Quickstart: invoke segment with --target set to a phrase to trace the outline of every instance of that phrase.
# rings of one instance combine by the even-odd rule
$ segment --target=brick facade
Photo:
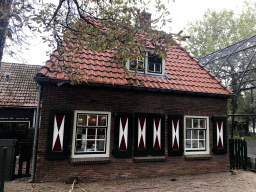
[[[39,132],[37,165],[36,176],[36,181],[67,181],[71,178],[77,178],[82,181],[91,181],[123,178],[146,177],[150,176],[155,177],[161,175],[190,174],[225,171],[229,171],[229,159],[228,154],[224,155],[216,155],[212,153],[213,143],[213,126],[211,120],[212,116],[227,116],[227,98],[221,97],[210,97],[197,95],[151,92],[146,92],[133,90],[82,86],[65,86],[45,85],[43,88],[41,123]],[[49,112],[51,108],[60,109],[69,109],[74,113],[75,110],[95,111],[104,111],[111,112],[110,155],[109,160],[102,160],[98,159],[80,164],[78,163],[72,163],[71,157],[64,160],[45,160],[47,142],[48,124]],[[161,158],[152,160],[148,159],[120,158],[114,158],[111,153],[114,147],[114,138],[115,116],[115,112],[144,113],[160,113],[165,114],[165,159]],[[188,158],[184,155],[180,156],[168,156],[168,139],[167,114],[175,114],[199,116],[209,116],[209,123],[210,155],[196,158]],[[73,133],[73,115],[71,118],[72,131],[70,129],[69,148],[71,152]]]

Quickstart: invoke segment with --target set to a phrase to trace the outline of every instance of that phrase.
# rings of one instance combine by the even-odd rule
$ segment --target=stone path
[[[191,192],[200,191],[231,191],[237,192],[252,191],[256,191],[256,176],[254,172],[240,170],[232,172],[213,173],[196,175],[174,176],[168,177],[146,178],[140,178],[134,179],[106,181],[82,183],[75,184],[72,192],[82,192],[86,191],[91,192],[109,191],[118,192],[151,191],[155,192],[172,191],[176,192],[181,191],[193,191]],[[28,178],[21,178],[13,181],[5,182],[5,192],[39,192],[43,191],[52,192],[68,192],[72,185],[59,182],[37,183],[27,183]]]

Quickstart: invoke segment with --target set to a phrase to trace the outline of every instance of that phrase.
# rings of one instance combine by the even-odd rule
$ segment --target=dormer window
[[[129,71],[134,72],[137,68],[137,72],[140,73],[150,74],[157,75],[164,75],[165,69],[165,60],[157,55],[152,54],[148,52],[145,53],[141,55],[145,56],[141,59],[137,59],[137,60],[133,62],[127,61],[127,69],[129,69]]]
[[[130,70],[135,71],[137,69],[139,71],[143,71],[144,67],[145,69],[144,59],[140,60],[141,59],[137,59],[137,60],[130,64]]]
[[[161,75],[162,71],[162,58],[161,58],[156,55],[155,55],[148,53],[148,72],[156,73],[160,73]]]

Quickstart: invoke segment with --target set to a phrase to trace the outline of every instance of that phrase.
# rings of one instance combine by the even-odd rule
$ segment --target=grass
[[[256,135],[252,134],[254,133],[249,133],[248,135],[240,137],[240,136],[235,135],[234,134],[233,139],[239,139],[243,138],[247,141],[254,140],[256,140]],[[231,139],[231,135],[229,135],[230,140]]]

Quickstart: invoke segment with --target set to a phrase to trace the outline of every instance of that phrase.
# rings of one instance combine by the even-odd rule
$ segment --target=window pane
[[[186,130],[186,139],[191,139],[191,130]]]
[[[87,141],[87,151],[95,151],[95,141]]]
[[[76,146],[76,150],[77,152],[82,151],[83,151],[82,147],[82,143],[80,139],[78,142],[77,140]]]
[[[198,119],[193,119],[193,128],[198,128],[199,124],[198,123]]]
[[[98,126],[106,126],[107,116],[105,115],[99,115],[98,118]]]
[[[107,129],[97,129],[97,139],[105,139],[105,130]]]
[[[199,140],[199,148],[205,148],[205,141],[203,140]]]
[[[138,66],[138,71],[143,71],[144,67],[144,61],[142,60],[138,60],[137,64]]]
[[[98,115],[89,115],[88,120],[88,126],[96,126],[97,116]]]
[[[106,151],[104,149],[105,145],[105,141],[104,140],[102,141],[97,141],[97,151]]]
[[[77,132],[77,139],[81,139],[82,137],[82,129],[78,129]]]
[[[192,130],[192,139],[198,139],[198,130]]]
[[[193,119],[187,118],[186,121],[186,128],[192,128],[192,122],[191,124],[192,120]]]
[[[95,135],[96,129],[92,129],[88,128],[88,132],[87,139],[95,139]]]
[[[133,62],[130,62],[130,70],[135,70],[137,65],[137,60]]]
[[[155,65],[155,70],[156,72],[160,72],[161,74],[161,66],[163,66],[159,63]]]
[[[191,140],[187,140],[186,143],[186,148],[191,148]]]
[[[200,128],[206,128],[206,120],[204,119],[200,119]]]
[[[154,64],[152,63],[147,64],[149,65],[149,71],[154,71]]]
[[[78,125],[81,126],[86,126],[87,124],[87,115],[78,115]]]
[[[204,136],[205,130],[200,130],[199,133],[199,139],[204,139],[205,137]]]
[[[198,148],[198,140],[192,140],[192,148]]]

